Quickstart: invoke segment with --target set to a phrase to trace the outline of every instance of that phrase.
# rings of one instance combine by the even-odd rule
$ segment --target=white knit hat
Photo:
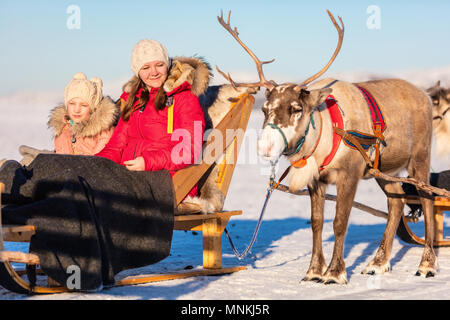
[[[75,74],[72,80],[68,84],[65,88],[64,97],[65,106],[73,98],[78,97],[89,103],[91,110],[95,109],[103,98],[102,89],[102,80],[98,78],[92,78],[88,81],[84,73],[80,72]]]
[[[149,62],[156,61],[161,61],[165,63],[169,68],[169,58],[167,49],[160,43],[154,40],[149,39],[145,39],[140,41],[134,46],[131,57],[131,68],[135,75],[138,76],[138,74],[143,65]]]

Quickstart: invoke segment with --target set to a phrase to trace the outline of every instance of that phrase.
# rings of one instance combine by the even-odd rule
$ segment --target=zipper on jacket
[[[134,149],[134,151],[132,159],[133,161],[135,158],[137,147],[137,142]]]
[[[140,120],[142,112],[140,111],[137,118],[137,127],[139,134],[143,140],[144,137],[141,131],[140,126]]]

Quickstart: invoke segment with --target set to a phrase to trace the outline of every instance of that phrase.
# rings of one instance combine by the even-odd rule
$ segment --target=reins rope
[[[253,245],[256,240],[262,222],[263,216],[267,206],[268,202],[275,187],[275,178],[276,174],[275,170],[278,160],[274,161],[271,161],[271,173],[269,182],[269,186],[267,189],[266,197],[263,206],[256,226],[252,237],[250,242],[246,249],[241,253],[239,253],[235,246],[227,229],[225,227],[224,231],[230,243],[230,245],[236,257],[240,260],[247,256],[253,246]]]

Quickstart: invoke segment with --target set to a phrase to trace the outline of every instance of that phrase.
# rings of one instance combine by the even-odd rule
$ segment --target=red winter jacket
[[[124,166],[124,162],[142,156],[145,161],[145,170],[152,171],[167,169],[172,176],[178,170],[186,167],[195,162],[201,154],[204,130],[205,126],[204,113],[197,97],[190,92],[191,87],[189,82],[185,82],[166,95],[173,95],[174,100],[173,115],[173,133],[168,133],[168,107],[157,112],[153,104],[158,88],[152,88],[149,95],[149,100],[144,109],[138,108],[133,112],[127,122],[121,118],[111,138],[103,150],[95,155],[107,158]],[[197,195],[197,187],[194,187],[188,195],[192,196]],[[126,101],[129,95],[125,91],[120,97]],[[136,96],[140,96],[141,90]]]

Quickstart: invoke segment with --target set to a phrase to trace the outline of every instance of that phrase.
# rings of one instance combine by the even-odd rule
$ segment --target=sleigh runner
[[[224,198],[227,194],[242,141],[238,136],[227,134],[227,130],[241,130],[245,133],[254,101],[254,97],[246,91],[232,89],[227,91],[226,85],[219,89],[224,91],[222,95],[229,101],[226,107],[229,111],[218,110],[226,115],[214,127],[220,134],[215,135],[214,139],[209,139],[204,145],[203,150],[215,150],[208,155],[207,161],[203,160],[199,163],[178,171],[172,178],[175,196],[175,207],[174,230],[197,231],[202,232],[203,240],[203,268],[165,274],[131,276],[116,281],[115,286],[131,285],[196,276],[227,274],[245,269],[243,266],[222,268],[222,259],[221,236],[230,218],[236,215],[240,215],[243,211],[222,211],[205,213],[203,207],[194,201],[189,203],[190,198],[185,199],[191,189],[197,184],[201,191],[204,184],[213,182]],[[47,294],[71,291],[65,285],[56,283],[49,277],[47,286],[36,285],[36,275],[45,275],[39,267],[39,257],[34,254],[5,250],[4,242],[30,242],[31,238],[35,233],[35,227],[31,225],[1,225],[1,211],[0,214],[1,233],[0,238],[0,285],[11,291],[24,294]],[[13,268],[12,263],[25,264],[25,269]],[[5,187],[0,181],[0,188]],[[221,205],[216,208],[221,209]]]

